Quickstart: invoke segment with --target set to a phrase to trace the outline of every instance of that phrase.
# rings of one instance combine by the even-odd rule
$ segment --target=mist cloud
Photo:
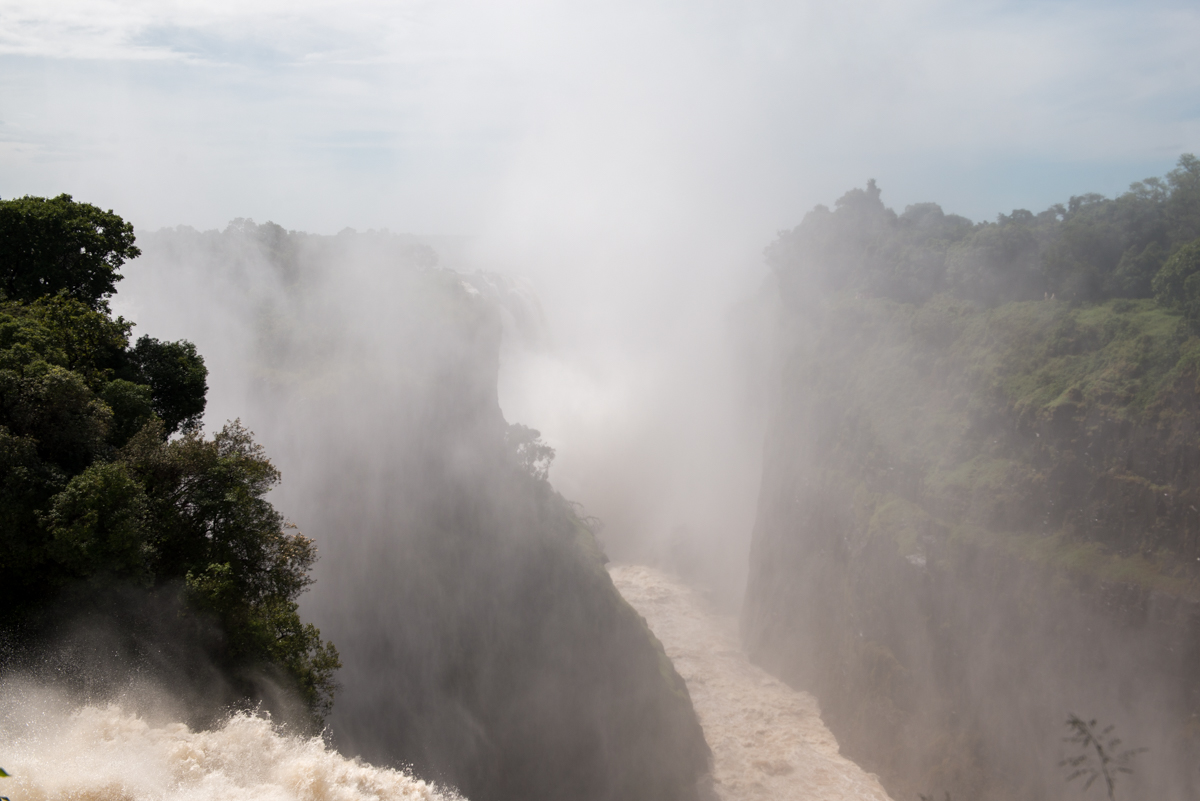
[[[722,323],[728,306],[762,282],[761,248],[812,206],[874,176],[892,207],[931,199],[977,220],[1014,207],[1041,208],[1079,191],[1119,192],[1132,180],[1164,171],[1200,137],[1193,99],[1200,86],[1200,12],[1186,4],[859,2],[550,3],[544,2],[279,3],[17,2],[0,5],[0,195],[62,192],[117,209],[143,230],[182,223],[210,229],[242,216],[324,234],[352,227],[467,235],[452,267],[498,271],[527,279],[546,307],[551,339],[537,354],[507,349],[500,398],[506,417],[539,428],[559,453],[551,480],[633,539],[661,539],[678,524],[746,534],[752,518],[761,427],[739,404]],[[214,384],[213,410],[241,408],[237,394]],[[169,320],[159,327],[168,336],[197,337]],[[218,369],[223,342],[207,351]]]

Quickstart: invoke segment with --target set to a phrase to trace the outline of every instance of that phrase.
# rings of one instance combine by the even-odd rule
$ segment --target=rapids
[[[876,777],[840,755],[838,744],[821,719],[817,700],[807,693],[795,691],[751,663],[740,649],[734,618],[715,613],[700,595],[672,576],[644,566],[610,565],[610,573],[621,594],[645,619],[686,683],[713,757],[713,788],[722,801],[783,801],[787,799],[810,799],[814,801],[890,801]]]
[[[0,793],[16,801],[49,801],[54,798],[75,801],[211,801],[384,801],[459,801],[459,797],[397,770],[377,768],[339,755],[318,738],[287,736],[262,717],[238,713],[214,731],[193,731],[181,723],[154,724],[118,705],[70,707],[37,696],[37,692],[12,692],[5,688],[0,713],[0,759],[12,778],[0,778]]]
[[[463,801],[459,795],[396,770],[375,767],[340,755],[319,738],[288,735],[260,715],[235,714],[214,731],[193,731],[181,723],[160,722],[116,704],[75,707],[27,685],[7,683],[0,692],[0,763],[12,776],[0,781],[0,793],[17,801],[125,801],[225,799],[232,801]],[[715,613],[699,594],[671,576],[643,566],[613,565],[609,570],[619,591],[647,621],[686,684],[713,755],[713,789],[722,801],[782,801],[787,798],[826,801],[891,801],[876,778],[839,754],[837,742],[823,723],[814,697],[793,690],[750,663],[739,647],[734,618]]]

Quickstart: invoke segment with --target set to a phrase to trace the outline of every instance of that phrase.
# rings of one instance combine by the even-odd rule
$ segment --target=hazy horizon
[[[145,230],[183,224],[206,230],[242,216],[318,233],[382,227],[418,234],[466,234],[516,247],[533,237],[588,234],[615,229],[637,238],[663,229],[704,231],[717,222],[746,249],[795,224],[807,209],[873,177],[894,207],[931,200],[977,221],[1017,207],[1038,209],[1081,192],[1119,193],[1133,180],[1164,173],[1200,137],[1200,112],[1192,100],[1200,84],[1200,11],[1185,3],[985,3],[969,7],[943,2],[622,4],[480,3],[180,3],[5,0],[0,6],[0,196],[66,193],[117,210]]]

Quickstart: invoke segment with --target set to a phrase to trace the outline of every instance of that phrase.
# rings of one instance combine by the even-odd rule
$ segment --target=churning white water
[[[284,735],[260,716],[236,714],[214,731],[192,731],[181,723],[155,724],[116,705],[69,708],[53,701],[5,691],[0,699],[4,705],[0,735],[0,763],[12,776],[0,779],[0,793],[16,801],[151,801],[213,801],[392,801],[461,801],[459,797],[399,771],[378,768],[338,755],[320,739]]]
[[[781,801],[800,798],[815,801],[890,801],[876,777],[840,755],[837,742],[821,720],[817,702],[809,693],[797,692],[750,663],[740,648],[734,618],[716,614],[704,599],[679,580],[651,568],[632,565],[610,565],[610,574],[623,596],[644,617],[686,683],[714,760],[713,783],[722,801]]]
[[[157,722],[116,704],[73,707],[30,686],[8,683],[0,689],[0,763],[13,777],[0,779],[0,793],[17,801],[159,801],[251,801],[462,801],[460,796],[400,771],[374,767],[340,755],[320,739],[288,735],[260,716],[238,713],[214,731],[194,731],[180,723]],[[686,683],[714,758],[713,787],[723,801],[781,801],[788,798],[818,801],[891,801],[875,777],[840,755],[836,741],[820,719],[817,703],[809,694],[792,690],[750,663],[739,648],[734,619],[714,613],[704,599],[678,580],[648,567],[615,564],[609,570],[620,592],[648,622]]]

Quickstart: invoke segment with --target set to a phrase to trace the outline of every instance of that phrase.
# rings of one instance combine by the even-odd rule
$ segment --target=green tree
[[[250,672],[270,672],[297,691],[318,722],[331,707],[337,651],[298,616],[297,597],[308,587],[316,550],[311,540],[290,529],[266,498],[280,476],[248,431],[235,421],[209,439],[198,430],[207,392],[207,368],[193,344],[142,337],[130,348],[130,322],[112,317],[107,303],[123,260],[137,255],[132,228],[118,217],[64,196],[50,200],[34,198],[0,202],[0,277],[8,299],[0,298],[0,581],[7,591],[0,607],[0,628],[17,637],[37,637],[28,624],[65,593],[81,598],[107,587],[133,586],[153,591],[183,586],[192,615],[219,623],[223,652],[215,655],[235,683]]]
[[[147,489],[149,526],[156,534],[155,574],[161,578],[184,578],[196,606],[216,616],[227,636],[227,660],[230,665],[273,665],[287,675],[318,718],[330,709],[335,683],[332,675],[340,665],[335,647],[321,641],[319,630],[300,621],[296,599],[312,583],[308,572],[317,557],[313,541],[290,529],[265,497],[281,477],[249,432],[235,420],[209,440],[193,428],[176,440],[163,442],[159,421],[147,426],[120,452],[123,459]]]
[[[1150,298],[1157,292],[1151,285],[1169,255],[1200,236],[1200,159],[1185,153],[1168,176],[1133,183],[1128,191],[1113,200],[1094,193],[1076,196],[1037,213],[1019,209],[992,222],[973,224],[964,218],[946,214],[934,203],[913,204],[899,216],[883,205],[879,188],[872,182],[841,197],[832,209],[816,206],[795,229],[782,232],[765,254],[787,303],[797,308],[817,308],[821,298],[840,291],[916,304],[945,291],[984,306],[1051,297],[1078,302],[1097,302],[1112,298]]]
[[[1182,154],[1175,169],[1167,175],[1167,182],[1171,188],[1170,195],[1165,204],[1165,214],[1173,242],[1190,241],[1200,237],[1200,159],[1192,154]]]
[[[1124,253],[1107,282],[1106,292],[1114,297],[1135,298],[1153,297],[1152,280],[1162,267],[1165,257],[1164,248],[1156,241],[1152,241],[1139,251],[1136,247],[1131,247]]]
[[[1036,215],[1025,209],[1016,209],[1009,215],[999,215],[995,223],[981,224],[953,246],[947,257],[947,282],[953,291],[961,297],[986,305],[1043,297],[1047,287],[1046,273],[1042,268],[1042,254],[1056,227],[1063,207],[1057,206]]]
[[[103,385],[99,396],[112,412],[113,416],[108,435],[108,442],[114,447],[119,448],[128,442],[130,438],[145,427],[155,416],[152,390],[149,386],[122,379],[115,379]]]
[[[121,279],[118,271],[125,261],[139,255],[132,226],[110,210],[106,212],[93,205],[74,201],[70,195],[64,194],[52,199],[28,196],[0,202],[0,288],[10,300],[30,301],[62,291],[93,308],[115,292],[115,283]]]
[[[542,442],[540,432],[517,422],[508,426],[505,432],[505,445],[511,462],[534,478],[540,480],[546,480],[551,465],[556,454],[552,447]]]
[[[129,352],[129,360],[145,383],[151,388],[153,410],[162,419],[167,434],[196,427],[206,407],[207,369],[202,358],[192,343],[184,341],[164,342],[144,335]]]
[[[54,295],[39,298],[25,308],[25,313],[42,325],[52,334],[55,343],[62,351],[64,358],[59,364],[83,376],[93,390],[97,389],[114,375],[127,361],[126,353],[132,324],[120,317],[112,320],[106,303],[93,308],[61,291]]]
[[[30,438],[35,442],[38,456],[43,460],[58,467],[67,475],[72,475],[86,468],[94,459],[103,454],[112,418],[112,411],[92,393],[85,380],[79,374],[62,367],[38,360],[31,363],[22,371],[0,370],[0,419],[13,435]]]
[[[1152,284],[1156,299],[1164,305],[1182,310],[1186,318],[1194,325],[1200,325],[1200,239],[1196,239],[1182,247],[1169,258],[1155,277]]]
[[[152,564],[155,554],[154,537],[147,529],[148,498],[143,487],[120,461],[94,464],[71,479],[64,490],[53,498],[42,522],[47,534],[50,553],[65,578],[85,578],[98,574],[132,581],[141,586],[149,586],[153,580]]]

